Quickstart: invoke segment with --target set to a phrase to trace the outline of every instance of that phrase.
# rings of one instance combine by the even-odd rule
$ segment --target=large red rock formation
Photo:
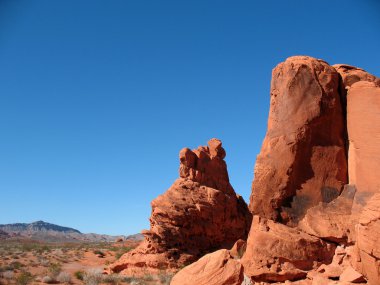
[[[177,269],[198,259],[207,253],[224,248],[231,248],[237,239],[246,239],[251,221],[251,215],[242,197],[236,194],[230,184],[226,165],[224,158],[226,154],[219,139],[211,139],[206,147],[200,147],[193,151],[187,148],[180,150],[180,176],[166,192],[152,201],[152,213],[150,219],[150,230],[144,232],[145,240],[138,248],[124,255],[116,262],[109,267],[108,272],[120,272],[126,274],[138,274],[146,270]]]
[[[347,180],[347,165],[345,143],[345,127],[339,91],[340,87],[340,76],[335,69],[323,61],[304,56],[298,56],[289,58],[274,69],[272,74],[270,107],[267,133],[255,166],[255,176],[252,186],[252,192],[250,200],[250,209],[253,213],[270,219],[286,221],[291,220],[296,221],[303,216],[307,209],[321,202],[329,202],[338,196]]]
[[[306,277],[308,271],[323,263],[330,263],[334,255],[335,245],[327,243],[318,238],[302,232],[296,229],[258,216],[254,216],[251,229],[247,243],[247,249],[242,259],[242,263],[244,267],[244,273],[250,277],[253,281],[266,281],[275,282],[301,279]]]

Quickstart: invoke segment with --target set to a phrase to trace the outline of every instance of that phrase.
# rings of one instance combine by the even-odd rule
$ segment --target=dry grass
[[[156,275],[146,274],[142,277],[126,276],[122,276],[118,274],[102,275],[102,268],[118,259],[120,256],[134,248],[138,244],[89,243],[69,243],[65,244],[43,243],[27,241],[0,241],[0,285],[39,285],[50,284],[93,285],[160,285],[169,285],[172,275],[162,272]]]

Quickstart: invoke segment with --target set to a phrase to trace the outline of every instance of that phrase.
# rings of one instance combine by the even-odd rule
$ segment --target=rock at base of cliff
[[[244,279],[242,265],[231,256],[228,250],[222,249],[210,254],[207,254],[196,262],[186,267],[177,273],[173,278],[170,285],[240,285]]]

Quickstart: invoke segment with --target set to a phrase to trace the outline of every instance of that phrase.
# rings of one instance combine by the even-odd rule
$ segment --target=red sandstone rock
[[[235,193],[229,182],[226,164],[224,160],[225,153],[220,140],[211,139],[208,147],[200,147],[193,151],[186,148],[180,151],[180,176],[166,192],[152,201],[152,213],[150,219],[150,230],[144,232],[145,240],[139,247],[123,256],[108,268],[108,272],[120,272],[124,274],[133,274],[138,275],[147,270],[152,272],[164,269],[174,270],[195,261],[207,253],[223,248],[230,249],[237,239],[246,239],[251,221],[251,215],[243,199]]]
[[[355,83],[359,81],[365,81],[374,82],[378,85],[380,85],[380,79],[370,74],[364,70],[363,69],[344,64],[336,64],[332,66],[341,74],[339,75],[341,75],[344,87],[348,89],[350,87]]]
[[[243,280],[243,266],[231,256],[228,250],[223,249],[206,255],[194,263],[186,267],[177,273],[173,278],[170,284],[173,285],[240,285]]]
[[[230,252],[231,256],[232,256],[236,259],[240,259],[243,255],[245,253],[247,244],[245,240],[240,239],[236,241],[234,245],[231,249]]]
[[[380,168],[380,153],[379,149],[380,143],[380,87],[376,87],[374,83],[363,81],[353,84],[347,93],[347,124],[349,143],[348,164],[350,184],[354,184],[358,190],[355,199],[359,205],[365,203],[372,194],[380,191],[380,180],[378,176],[378,171]]]
[[[252,186],[252,192],[250,200],[250,210],[255,214],[275,220],[281,220],[286,222],[303,216],[307,209],[321,202],[329,202],[338,196],[347,180],[347,164],[345,152],[345,127],[339,91],[340,83],[340,76],[333,67],[329,66],[326,62],[305,56],[297,56],[289,58],[274,69],[272,75],[270,108],[267,133],[255,166],[255,176]]]
[[[320,202],[320,204],[307,210],[305,217],[298,223],[298,228],[309,234],[334,242],[346,242],[353,239],[352,234],[354,231],[354,225],[351,219],[351,210],[356,190],[354,186],[350,185],[346,185],[340,196],[329,203]]]
[[[340,277],[339,280],[345,282],[360,283],[365,281],[363,275],[356,271],[351,267],[347,267],[343,272]]]
[[[327,243],[315,237],[299,231],[295,229],[258,216],[254,216],[250,232],[247,243],[247,249],[241,261],[243,265],[245,274],[252,278],[253,281],[282,282],[288,280],[295,280],[305,278],[308,270],[312,269],[321,263],[330,263],[334,255],[335,245]]]
[[[368,283],[372,285],[376,285],[380,284],[380,191],[379,193],[374,194],[365,207],[362,213],[358,224],[356,228],[357,232],[357,241],[356,245],[357,251],[356,263],[355,265],[356,269],[368,278]]]

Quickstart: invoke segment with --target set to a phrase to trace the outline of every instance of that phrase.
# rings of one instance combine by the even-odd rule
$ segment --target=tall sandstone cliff
[[[152,211],[150,219],[150,230],[143,232],[145,240],[139,247],[123,256],[108,268],[108,272],[117,272],[130,275],[139,275],[162,270],[175,270],[196,260],[206,254],[219,249],[231,248],[237,239],[246,239],[251,222],[251,215],[242,197],[236,194],[229,181],[227,166],[224,160],[226,153],[219,139],[211,139],[206,146],[202,146],[194,150],[186,148],[182,149],[179,154],[180,164],[179,172],[180,176],[166,192],[152,201]]]
[[[207,255],[187,269],[183,269],[173,278],[172,285],[187,284],[208,284],[208,280],[212,280],[217,272],[221,272],[224,285],[257,284],[282,284],[315,285],[380,284],[380,185],[376,175],[380,167],[380,79],[359,68],[341,64],[332,66],[321,60],[305,56],[295,56],[288,59],[274,68],[272,76],[268,130],[256,163],[249,208],[254,215],[244,255],[230,261],[232,252],[218,252]],[[244,273],[243,279],[239,263]]]
[[[290,57],[274,69],[272,75],[270,107],[267,133],[255,166],[255,178],[252,184],[252,194],[250,200],[250,210],[255,214],[278,221],[296,220],[304,214],[306,209],[321,202],[329,202],[340,194],[344,184],[347,184],[347,165],[345,139],[345,124],[339,91],[340,85],[340,77],[338,72],[324,61],[308,57]]]

